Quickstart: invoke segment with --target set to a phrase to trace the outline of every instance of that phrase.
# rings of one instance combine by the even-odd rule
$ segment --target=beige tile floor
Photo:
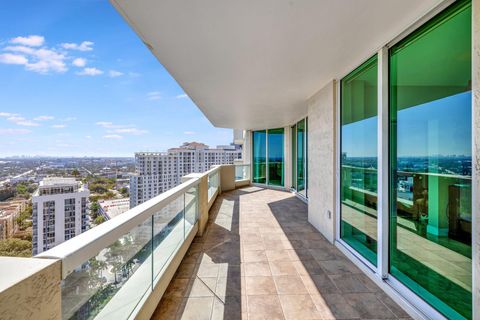
[[[195,239],[151,319],[336,319],[396,319],[409,317],[398,305],[389,298],[339,251],[307,222],[307,206],[290,193],[254,187],[249,187],[221,194],[210,211],[209,223],[205,236]]]

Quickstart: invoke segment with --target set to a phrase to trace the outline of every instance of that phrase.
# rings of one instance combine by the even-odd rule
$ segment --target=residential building
[[[32,213],[33,223],[32,250],[34,256],[78,235],[87,230],[87,203],[90,193],[87,187],[73,178],[48,177],[41,181],[38,188],[32,197]]]
[[[130,207],[134,207],[180,184],[182,177],[191,173],[200,173],[206,171],[215,165],[226,164],[233,164],[235,160],[241,158],[242,152],[240,148],[234,145],[226,146],[219,146],[213,149],[202,143],[195,142],[183,143],[183,145],[177,148],[172,148],[165,152],[139,152],[135,153],[135,174],[131,175],[130,180]]]
[[[17,230],[17,219],[21,212],[25,210],[28,204],[28,200],[19,198],[20,199],[13,199],[8,201],[0,202],[0,240],[11,238]]]
[[[122,199],[102,200],[98,201],[98,202],[100,206],[100,214],[106,218],[108,220],[117,216],[129,210],[130,206],[130,199],[128,198],[120,198]]]
[[[112,0],[114,6],[215,127],[238,129],[235,139],[243,139],[243,168],[250,168],[251,176],[237,181],[234,165],[223,165],[204,173],[187,175],[182,184],[135,208],[47,252],[36,263],[40,271],[29,276],[30,280],[49,270],[59,270],[57,258],[61,260],[61,275],[49,281],[63,292],[49,292],[49,299],[61,299],[64,318],[80,315],[102,318],[166,319],[170,318],[327,319],[480,319],[480,0],[316,1],[283,0],[192,3],[187,1]],[[73,268],[94,258],[101,260],[116,241],[131,250],[127,259],[111,263],[104,269],[87,268],[77,272]],[[123,267],[122,285],[95,275],[122,263]],[[31,296],[19,295],[21,300],[12,307],[0,305],[11,318],[22,315],[20,306],[32,302]],[[179,213],[169,221],[156,224],[166,207]],[[83,296],[77,292],[88,285],[78,282],[82,277],[96,288]],[[98,302],[99,291],[109,299],[106,305]],[[20,268],[30,262],[16,260],[9,263]],[[43,291],[39,289],[31,295],[42,298]]]

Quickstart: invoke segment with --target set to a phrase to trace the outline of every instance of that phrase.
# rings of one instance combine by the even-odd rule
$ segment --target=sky
[[[449,155],[466,156],[471,156],[471,102],[472,96],[470,91],[450,96],[412,107],[400,110],[397,115],[397,147],[398,157]],[[342,129],[342,152],[346,152],[349,157],[375,157],[377,150],[377,117],[373,117],[345,125]]]
[[[187,141],[200,141],[212,146],[232,143],[232,130],[215,128],[156,59],[107,0],[93,0],[23,1],[1,1],[0,4],[0,83],[0,158],[13,155],[68,156],[133,156],[136,151],[163,151]]]

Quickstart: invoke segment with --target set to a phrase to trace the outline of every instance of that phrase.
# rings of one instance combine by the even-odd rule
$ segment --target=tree
[[[106,221],[105,217],[100,215],[96,217],[94,221],[95,224],[98,225],[99,225]]]
[[[90,206],[90,215],[93,221],[94,220],[98,217],[98,212],[99,214],[100,207],[99,203],[95,201],[96,202],[92,202]]]
[[[29,241],[12,238],[0,241],[0,256],[23,257],[32,257],[32,243]]]
[[[123,187],[119,190],[123,197],[129,197],[129,189],[127,187]]]
[[[20,229],[20,230],[24,230],[27,228],[32,226],[32,220],[31,222],[32,216],[32,206],[30,203],[26,208],[26,209],[22,211],[16,219],[16,221]]]
[[[80,173],[78,169],[74,169],[73,171],[72,169],[71,175],[75,177],[81,176],[80,175]]]

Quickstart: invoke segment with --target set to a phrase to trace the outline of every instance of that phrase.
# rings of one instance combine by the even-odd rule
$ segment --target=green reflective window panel
[[[341,238],[370,262],[377,266],[377,119],[377,57],[374,56],[344,78],[341,82],[341,208]]]
[[[296,129],[296,124],[291,127],[291,139],[292,149],[291,153],[292,161],[292,180],[291,178],[292,184],[292,188],[296,190],[296,161],[297,155],[296,134],[297,136]]]
[[[449,319],[472,318],[471,224],[472,220],[471,193],[471,122],[471,75],[472,71],[471,56],[471,1],[460,1],[455,3],[391,49],[390,54],[390,241],[390,273]]]
[[[253,150],[253,182],[265,184],[266,182],[266,130],[259,131],[253,131],[253,144],[252,148]]]
[[[278,129],[271,129],[267,130],[268,138],[268,184],[276,186],[284,186],[284,131],[283,127]]]
[[[297,126],[297,157],[296,162],[297,174],[297,178],[296,182],[297,186],[297,190],[300,194],[305,188],[305,137],[306,133],[305,129],[305,118],[297,123],[296,128]]]

